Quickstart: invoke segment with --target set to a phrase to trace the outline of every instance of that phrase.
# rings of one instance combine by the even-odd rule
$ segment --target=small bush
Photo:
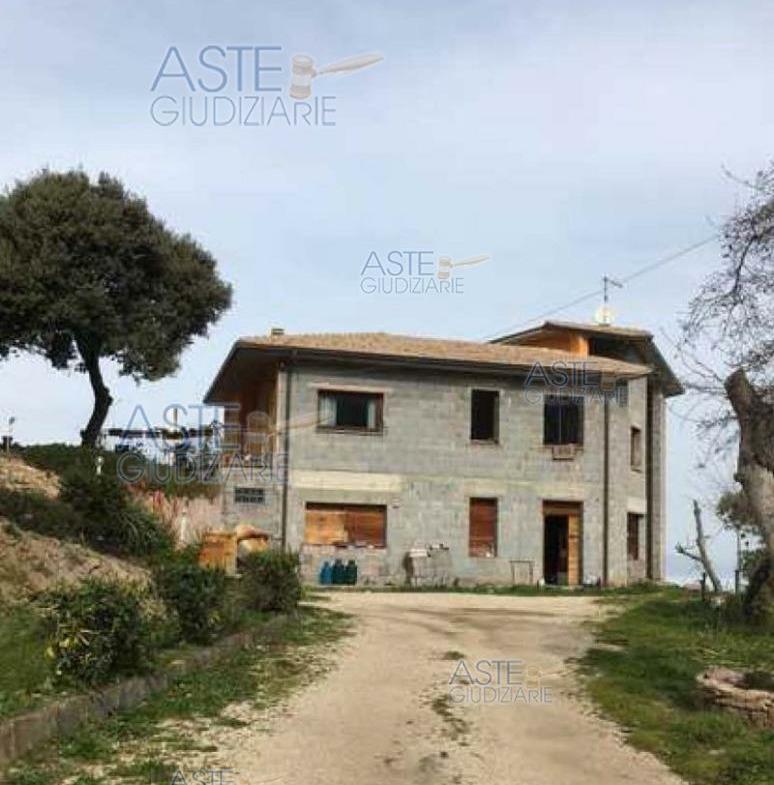
[[[60,495],[62,501],[69,504],[83,519],[83,536],[89,542],[99,547],[107,547],[131,555],[147,555],[171,550],[174,542],[172,534],[157,517],[139,505],[132,497],[127,487],[117,478],[107,475],[99,475],[76,472],[65,476],[62,481]]]
[[[298,554],[276,550],[266,550],[266,551],[250,554],[242,561],[242,588],[246,604],[255,610],[289,612],[295,609],[302,595],[302,588],[298,572],[299,562]]]
[[[196,464],[176,469],[159,463],[139,452],[134,452],[128,461],[121,453],[58,443],[25,446],[19,453],[25,462],[40,469],[61,475],[90,477],[95,474],[97,458],[102,458],[102,475],[127,480],[127,475],[132,478],[130,484],[141,490],[148,491],[162,490],[166,496],[189,498],[205,497],[213,500],[221,491],[220,486],[211,475],[205,482],[199,477],[199,462],[206,468],[208,460],[205,456]],[[119,465],[124,476],[119,478]]]
[[[112,676],[136,673],[145,669],[152,659],[151,641],[152,637],[142,610],[145,595],[142,590],[132,585],[92,578],[75,587],[65,586],[43,593],[40,598],[48,633],[47,655],[53,660],[57,680],[78,682],[90,685],[102,684]]]
[[[96,468],[96,460],[99,455],[103,460],[103,474],[116,475],[116,458],[115,453],[78,446],[59,443],[44,444],[32,445],[22,448],[21,457],[27,463],[40,469],[60,475],[75,473],[80,473],[86,475],[93,475]]]
[[[186,641],[194,643],[208,643],[227,626],[227,578],[224,570],[202,567],[197,564],[193,553],[189,551],[166,559],[154,569],[154,583],[157,592],[169,611],[176,616],[182,638]]]
[[[40,492],[20,491],[0,487],[0,516],[8,519],[22,529],[54,537],[79,539],[83,537],[85,529],[85,523],[82,516],[69,505],[57,498],[52,498]]]

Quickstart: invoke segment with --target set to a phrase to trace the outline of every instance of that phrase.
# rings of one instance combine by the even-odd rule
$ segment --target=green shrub
[[[227,612],[227,578],[225,572],[220,569],[202,567],[197,564],[192,551],[175,555],[161,562],[153,571],[154,583],[157,592],[169,611],[175,615],[183,640],[194,643],[207,643],[218,635],[228,624]]]
[[[56,678],[61,681],[73,681],[91,685],[103,683],[113,676],[137,673],[145,669],[152,659],[151,632],[143,612],[144,591],[133,585],[91,578],[76,586],[65,586],[48,591],[40,596],[48,633],[48,655],[54,662]]]
[[[133,499],[127,486],[115,477],[75,472],[67,475],[62,479],[60,497],[62,501],[69,504],[83,519],[83,536],[89,542],[99,547],[106,547],[131,555],[146,555],[170,551],[174,545],[173,535],[159,519]]]
[[[62,475],[80,475],[87,478],[95,474],[97,457],[102,457],[102,474],[111,477],[118,477],[119,462],[122,458],[121,454],[113,452],[57,443],[26,446],[20,450],[20,455],[27,463],[40,469]],[[132,478],[131,484],[144,491],[162,490],[166,496],[188,498],[205,497],[213,500],[222,489],[212,478],[205,482],[191,475],[192,469],[176,473],[171,467],[160,464],[140,453],[135,453],[128,463],[122,463],[122,472]]]
[[[57,443],[26,446],[21,451],[21,456],[25,462],[42,470],[61,475],[76,473],[87,475],[94,475],[96,467],[96,458],[100,455],[103,459],[103,473],[113,476],[116,474],[116,457],[115,453],[77,446]]]
[[[277,550],[267,550],[249,555],[242,561],[242,589],[246,604],[254,610],[289,612],[295,609],[301,597],[302,589],[299,574],[299,554]]]
[[[84,537],[86,526],[83,517],[69,505],[57,498],[52,498],[40,492],[20,491],[0,487],[0,516],[9,519],[20,528],[55,537],[79,539]]]

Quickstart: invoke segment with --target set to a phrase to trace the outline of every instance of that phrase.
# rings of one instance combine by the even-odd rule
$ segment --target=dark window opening
[[[629,560],[637,561],[640,557],[640,548],[639,544],[640,528],[642,516],[637,514],[627,514],[627,551]]]
[[[474,557],[495,557],[497,553],[497,528],[498,506],[497,499],[479,498],[471,498],[469,512],[469,556]]]
[[[265,503],[265,489],[262,487],[234,487],[234,502],[238,504],[261,504]]]
[[[473,389],[471,397],[471,439],[477,441],[489,441],[496,442],[498,438],[499,414],[499,391],[479,390]]]
[[[631,427],[630,444],[630,457],[631,467],[634,469],[641,469],[643,457],[642,452],[642,430],[636,427]]]
[[[323,428],[342,429],[377,432],[382,430],[383,395],[379,393],[366,393],[331,391],[320,391],[318,399],[319,426]]]
[[[583,441],[583,416],[584,410],[582,398],[577,398],[550,396],[545,398],[544,407],[544,445],[559,445],[570,444],[581,445]]]

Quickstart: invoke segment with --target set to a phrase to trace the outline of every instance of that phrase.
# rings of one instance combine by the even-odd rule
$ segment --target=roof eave
[[[204,397],[204,402],[210,404],[218,403],[213,397],[221,377],[237,352],[241,350],[255,352],[281,360],[296,359],[304,359],[311,360],[322,359],[339,363],[352,364],[366,363],[392,367],[428,368],[458,372],[519,375],[528,373],[535,363],[518,364],[414,356],[352,351],[283,345],[256,344],[241,339],[235,342]],[[606,376],[616,375],[628,379],[641,378],[649,375],[653,371],[646,365],[639,366],[628,364],[631,368],[595,368],[589,372]],[[571,358],[563,358],[569,362]]]
[[[590,335],[604,336],[614,340],[616,339],[648,344],[655,357],[657,367],[653,369],[655,373],[660,379],[665,397],[675,397],[685,393],[684,387],[657,346],[652,333],[645,331],[640,334],[625,335],[606,332],[602,330],[596,331],[591,327],[581,329],[580,326],[573,327],[557,322],[546,321],[541,325],[498,337],[492,340],[491,343],[504,343],[515,338],[527,338],[551,330],[573,330]]]

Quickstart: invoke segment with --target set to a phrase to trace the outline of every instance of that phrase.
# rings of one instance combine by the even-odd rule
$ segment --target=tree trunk
[[[705,537],[701,509],[698,500],[693,500],[693,510],[697,536],[697,545],[699,553],[697,554],[689,550],[680,543],[676,544],[676,552],[689,558],[700,564],[704,572],[709,578],[712,584],[714,593],[722,593],[722,584],[715,570],[706,548]]]
[[[94,395],[94,405],[92,413],[85,429],[82,433],[82,446],[95,448],[104,423],[113,400],[107,387],[104,383],[99,363],[99,353],[79,344],[78,347],[91,384]]]
[[[706,544],[702,519],[701,508],[698,501],[694,499],[693,508],[697,534],[697,545],[699,552],[702,565],[712,584],[715,593],[722,593],[722,584],[715,570],[706,548]]]
[[[774,406],[750,382],[744,370],[740,369],[732,373],[725,382],[726,393],[735,413],[739,427],[739,456],[735,478],[743,487],[755,522],[768,552],[770,567],[769,573],[774,574]]]

